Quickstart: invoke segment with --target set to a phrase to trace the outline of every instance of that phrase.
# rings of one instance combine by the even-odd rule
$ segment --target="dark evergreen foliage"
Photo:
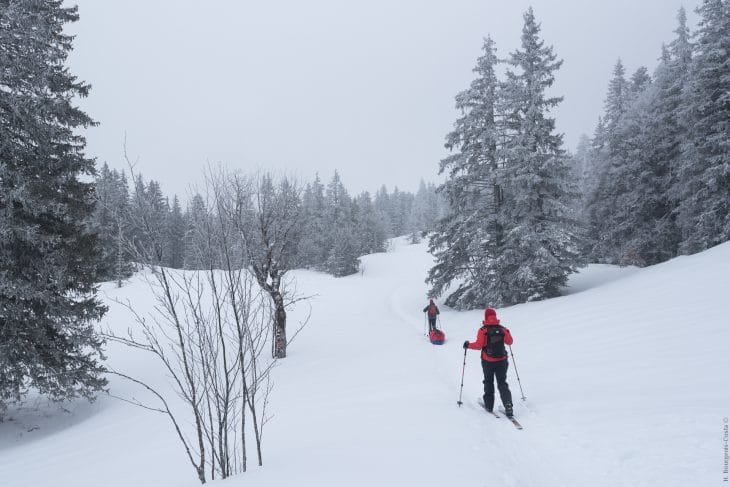
[[[506,140],[502,150],[504,154],[503,203],[507,225],[503,230],[505,250],[497,257],[495,266],[502,280],[498,285],[499,293],[493,298],[496,305],[510,304],[557,296],[580,261],[579,229],[573,210],[573,201],[579,195],[571,180],[570,164],[563,148],[563,135],[555,132],[555,120],[548,113],[562,101],[562,97],[551,97],[546,94],[554,82],[554,74],[562,64],[550,46],[546,46],[539,36],[540,28],[531,8],[525,13],[521,49],[510,54],[509,63],[516,71],[508,70],[504,89],[504,109],[506,113]]]
[[[96,177],[95,188],[96,203],[92,221],[93,226],[99,237],[102,257],[98,271],[98,278],[102,280],[115,280],[120,286],[122,280],[128,278],[133,272],[133,258],[127,243],[127,238],[131,231],[129,199],[129,189],[124,173],[109,169],[108,165],[104,164]]]
[[[185,241],[186,227],[184,215],[178,198],[175,194],[173,198],[173,203],[166,216],[166,225],[168,247],[165,253],[166,257],[165,266],[173,268],[183,268],[185,255]]]
[[[503,197],[498,146],[503,126],[497,127],[498,93],[499,82],[495,71],[498,61],[493,41],[489,38],[484,40],[483,53],[473,71],[478,75],[469,88],[456,96],[456,106],[462,115],[455,123],[453,131],[447,135],[446,147],[455,153],[441,161],[440,172],[448,172],[448,179],[439,189],[448,201],[449,210],[445,217],[439,221],[429,243],[430,249],[436,258],[436,265],[429,271],[428,280],[432,285],[430,293],[434,296],[440,296],[457,280],[457,286],[446,299],[446,304],[459,308],[484,307],[490,300],[491,284],[499,278],[490,268],[491,263],[502,251],[503,228],[505,223],[502,207]]]
[[[77,9],[64,7],[62,0],[0,0],[0,179],[0,404],[22,399],[31,388],[58,401],[82,396],[90,399],[106,385],[102,364],[102,341],[93,329],[106,310],[97,299],[95,283],[100,262],[97,238],[89,223],[94,207],[94,185],[86,177],[95,174],[94,160],[84,155],[85,139],[75,131],[94,124],[89,116],[73,104],[74,98],[87,96],[90,86],[74,78],[65,65],[73,40],[62,32],[65,24],[78,20]]]
[[[683,94],[686,100],[680,115],[681,122],[686,128],[686,136],[677,170],[678,174],[675,189],[678,199],[677,216],[682,238],[680,249],[682,253],[694,253],[726,241],[730,239],[730,6],[727,0],[704,0],[697,11],[700,16],[699,28],[695,35],[693,57],[688,78]],[[690,56],[680,46],[680,51],[686,58]]]

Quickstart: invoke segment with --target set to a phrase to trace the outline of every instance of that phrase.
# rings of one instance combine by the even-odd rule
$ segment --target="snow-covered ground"
[[[441,322],[448,339],[444,347],[431,346],[424,336],[425,273],[431,262],[424,245],[407,245],[399,239],[392,252],[363,257],[364,273],[339,279],[312,272],[295,272],[300,292],[318,295],[312,301],[312,318],[275,371],[274,416],[264,434],[264,465],[219,485],[283,486],[460,485],[509,486],[710,486],[723,484],[723,418],[730,415],[730,244],[643,270],[593,266],[574,276],[565,297],[498,310],[499,316],[515,337],[514,350],[527,401],[522,403],[512,367],[509,377],[523,431],[481,412],[475,403],[482,389],[478,352],[469,352],[466,370],[463,408],[457,408],[464,339],[473,340],[483,313],[442,310]],[[40,403],[33,408],[13,413],[14,420],[0,425],[0,484],[4,487],[41,486],[106,487],[184,487],[198,484],[166,418],[107,396],[91,405],[81,402],[67,405],[68,413]],[[111,298],[130,299],[140,311],[153,305],[144,282],[137,277],[120,290],[104,285],[111,309],[104,322],[121,331],[134,324],[126,309],[111,302]],[[152,359],[112,345],[108,352],[111,366],[159,384],[163,373]],[[126,398],[136,393],[132,385],[111,377],[111,392]],[[308,311],[301,306],[290,319],[300,320]]]

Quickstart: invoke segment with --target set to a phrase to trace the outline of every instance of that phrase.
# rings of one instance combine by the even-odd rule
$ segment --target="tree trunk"
[[[280,292],[280,291],[276,290],[271,293],[275,306],[274,332],[273,337],[273,357],[279,359],[286,358],[286,352],[287,341],[286,334],[286,312],[283,297]]]

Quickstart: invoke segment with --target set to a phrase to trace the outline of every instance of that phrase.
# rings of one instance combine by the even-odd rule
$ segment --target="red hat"
[[[500,320],[498,319],[497,318],[496,312],[495,310],[491,308],[487,308],[485,311],[485,318],[483,322],[484,325],[496,325],[500,324]]]

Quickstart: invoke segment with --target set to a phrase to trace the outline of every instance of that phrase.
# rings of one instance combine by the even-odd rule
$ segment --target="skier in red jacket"
[[[429,327],[429,331],[433,331],[436,327],[437,316],[441,313],[440,312],[437,306],[431,298],[428,305],[423,309],[423,313],[427,313]]]
[[[482,365],[484,376],[484,407],[492,413],[495,398],[494,389],[494,378],[496,377],[497,385],[502,403],[505,409],[505,413],[510,419],[513,415],[513,406],[511,393],[506,378],[509,363],[505,345],[513,344],[513,339],[508,329],[500,325],[500,321],[497,317],[495,310],[489,307],[485,311],[485,318],[474,342],[464,341],[463,349],[481,350]]]

